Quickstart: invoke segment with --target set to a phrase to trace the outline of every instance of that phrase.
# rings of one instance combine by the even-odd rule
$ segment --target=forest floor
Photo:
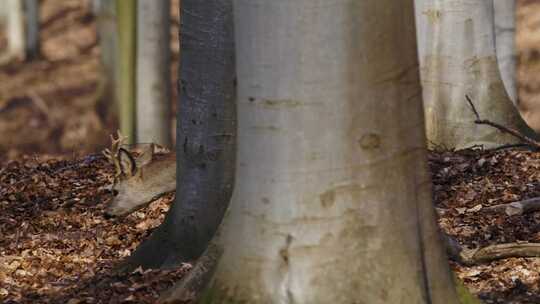
[[[169,287],[191,269],[189,263],[170,271],[136,269],[133,273],[115,274],[114,267],[134,250],[161,222],[174,196],[169,195],[124,218],[109,219],[104,217],[103,211],[113,195],[105,187],[110,184],[113,169],[99,152],[109,141],[108,134],[114,133],[116,123],[101,116],[96,92],[101,76],[95,22],[86,0],[43,0],[41,13],[42,57],[32,62],[15,61],[0,67],[0,209],[0,303],[153,303],[161,292]],[[496,244],[515,243],[540,243],[540,211],[511,216],[503,212],[494,212],[488,207],[540,196],[540,152],[512,149],[495,151],[477,148],[458,151],[433,151],[428,154],[433,181],[434,203],[440,214],[438,222],[443,231],[453,237],[463,248],[474,249]],[[486,303],[540,303],[540,257],[516,258],[512,257],[489,261],[470,266],[451,260],[452,268],[469,289]],[[540,41],[540,22],[540,2],[527,0],[520,0],[518,15],[520,62],[518,73],[520,96],[525,99],[540,96]],[[174,56],[171,71],[175,82],[178,57],[177,33],[178,29],[178,11],[173,10],[172,48]],[[5,36],[0,33],[0,51],[5,45]]]
[[[522,214],[509,215],[503,210],[496,212],[488,207],[496,206],[540,196],[540,152],[515,149],[499,150],[486,150],[476,148],[457,151],[432,151],[429,155],[429,161],[432,177],[435,206],[440,214],[438,222],[443,231],[457,240],[462,247],[470,249],[483,248],[490,245],[514,243],[540,243],[540,212],[526,212]],[[451,261],[452,268],[469,289],[486,303],[540,303],[540,257],[512,257],[503,259],[496,259],[470,266]]]
[[[189,270],[192,265],[186,264],[177,269],[168,271],[143,271],[139,269],[132,273],[119,275],[113,271],[115,265],[132,252],[161,222],[173,198],[171,194],[126,217],[110,219],[104,217],[104,209],[113,195],[106,188],[112,179],[113,169],[101,154],[91,154],[80,158],[65,160],[36,156],[3,163],[0,167],[0,256],[0,298],[5,303],[153,303],[160,292],[169,287]],[[435,206],[440,213],[439,224],[443,231],[455,238],[461,246],[468,249],[481,248],[494,244],[540,242],[540,212],[529,212],[519,215],[509,215],[504,212],[495,212],[488,207],[540,196],[540,152],[512,149],[495,151],[477,148],[457,151],[433,151],[429,153],[429,162],[432,175]],[[471,266],[450,260],[452,268],[469,289],[487,303],[540,303],[540,257],[511,257],[484,262]]]
[[[154,202],[147,207],[122,218],[108,219],[104,218],[104,208],[113,196],[106,188],[112,182],[113,168],[101,154],[91,154],[84,157],[67,160],[52,159],[45,157],[24,157],[18,161],[10,161],[0,166],[0,250],[0,303],[153,303],[160,292],[169,287],[192,267],[188,263],[176,269],[166,271],[138,269],[128,274],[115,274],[113,267],[132,252],[162,221],[174,196],[168,195]]]

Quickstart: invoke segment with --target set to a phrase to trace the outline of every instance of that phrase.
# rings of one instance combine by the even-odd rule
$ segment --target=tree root
[[[211,242],[203,255],[199,258],[191,271],[180,281],[160,296],[158,303],[164,304],[167,303],[184,303],[198,300],[207,286],[213,276],[218,264],[220,258],[223,253],[223,248],[213,242]]]

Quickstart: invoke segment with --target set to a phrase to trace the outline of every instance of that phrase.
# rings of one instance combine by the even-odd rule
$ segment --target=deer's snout
[[[123,205],[128,205],[130,204],[126,204],[126,199],[125,194],[121,194],[118,190],[114,189],[115,190],[111,190],[111,191],[113,195],[112,199],[109,203],[105,210],[104,215],[105,219],[110,219],[128,214],[130,210],[131,209]]]

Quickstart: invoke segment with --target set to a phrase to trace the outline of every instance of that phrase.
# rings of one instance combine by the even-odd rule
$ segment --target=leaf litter
[[[431,151],[428,158],[432,176],[434,203],[439,212],[438,224],[444,232],[452,236],[464,247],[470,249],[505,243],[521,242],[540,243],[540,212],[532,212],[519,215],[509,215],[503,212],[482,212],[485,208],[540,196],[540,152],[516,149],[493,151],[476,148],[457,151]],[[451,261],[452,268],[468,288],[486,303],[540,303],[540,258],[507,258],[472,266],[465,266]]]
[[[101,154],[94,154],[78,159],[68,160],[27,157],[21,160],[4,163],[0,168],[0,262],[0,300],[5,303],[153,303],[161,291],[169,287],[192,267],[188,263],[171,270],[146,270],[138,269],[129,274],[117,274],[112,270],[116,264],[131,253],[162,221],[174,196],[168,195],[124,218],[108,219],[104,218],[104,208],[113,196],[106,188],[113,176],[113,169]]]

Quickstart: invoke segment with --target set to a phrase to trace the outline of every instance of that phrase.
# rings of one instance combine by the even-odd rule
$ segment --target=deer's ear
[[[118,157],[120,166],[122,173],[128,176],[132,176],[135,175],[136,171],[136,163],[133,157],[128,151],[123,148],[120,148],[118,152]]]
[[[154,151],[154,146],[155,145],[151,144],[146,147],[136,159],[136,166],[139,168],[143,167],[145,165],[151,162],[153,157]]]

